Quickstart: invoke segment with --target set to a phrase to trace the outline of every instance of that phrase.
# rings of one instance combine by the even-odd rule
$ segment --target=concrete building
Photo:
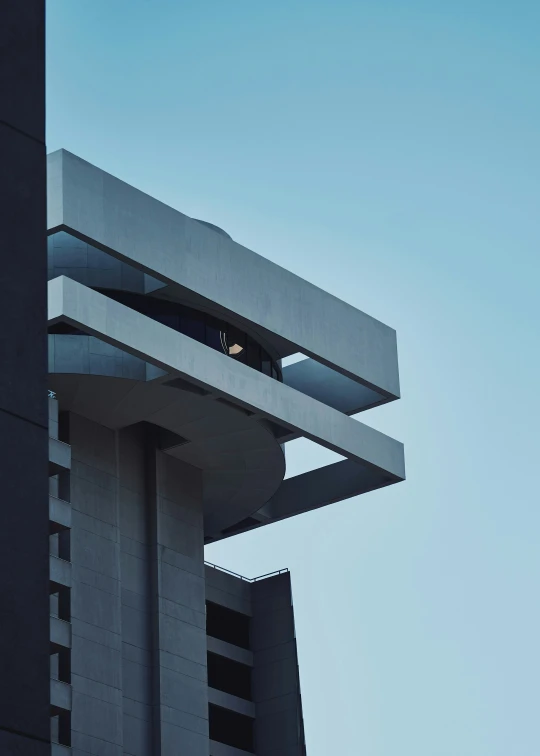
[[[22,2],[0,2],[0,253],[1,257],[0,338],[0,478],[1,490],[0,515],[0,755],[47,756],[50,752],[49,608],[48,604],[49,560],[47,501],[47,339],[45,85],[45,0],[26,0]]]
[[[400,397],[395,331],[235,242],[222,229],[179,213],[66,151],[48,156],[48,257],[49,297],[50,479],[51,701],[53,756],[302,756],[305,748],[290,578],[286,570],[251,581],[205,563],[203,545],[403,480],[403,445],[350,416]],[[341,454],[343,461],[284,480],[287,442],[301,435]],[[282,359],[298,352],[306,358],[284,368]]]

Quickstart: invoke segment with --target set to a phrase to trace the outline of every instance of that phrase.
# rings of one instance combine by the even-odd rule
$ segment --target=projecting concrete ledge
[[[51,555],[49,558],[50,572],[50,588],[52,594],[64,588],[71,588],[71,563],[67,561]]]
[[[57,533],[62,530],[71,529],[71,504],[51,495],[49,497],[49,511],[50,533]]]
[[[232,747],[216,741],[210,740],[210,756],[253,756],[253,753]]]
[[[71,636],[71,624],[57,617],[50,616],[50,637],[52,653],[55,653],[64,648],[71,648],[72,643]]]
[[[272,341],[281,345],[282,356],[300,352],[316,359],[391,399],[399,397],[399,383],[396,336],[393,329],[201,223],[169,207],[63,149],[48,155],[48,232],[53,233],[63,230],[166,284],[171,297],[182,295],[187,290],[200,301],[212,302],[216,311],[238,317]]]
[[[71,711],[72,705],[72,692],[71,685],[57,680],[51,680],[50,692],[51,710],[53,715],[57,714],[63,711]]]
[[[71,447],[55,438],[49,437],[49,476],[55,475],[65,470],[69,470],[71,467]]]
[[[239,647],[208,635],[207,638],[207,648],[208,652],[217,654],[249,666],[253,666],[253,652]]]
[[[242,698],[224,692],[211,687],[208,687],[208,699],[209,703],[238,713],[247,716],[254,718],[255,716],[255,704]]]
[[[171,374],[177,375],[236,403],[261,417],[284,426],[338,453],[373,467],[396,482],[405,478],[403,444],[315,399],[227,357],[188,337],[64,276],[49,281],[49,325],[67,323],[131,354],[138,356]]]

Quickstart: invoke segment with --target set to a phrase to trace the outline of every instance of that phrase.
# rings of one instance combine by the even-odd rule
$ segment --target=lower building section
[[[66,461],[51,466],[49,509],[50,526],[51,656],[51,732],[55,754],[78,756],[235,756],[301,756],[305,754],[289,572],[251,581],[204,564],[203,480],[201,470],[162,451],[154,426],[143,422],[117,431],[73,412],[64,412],[52,421],[55,456],[60,443]],[[51,403],[51,413],[58,411],[56,402]]]
[[[254,752],[259,756],[306,756],[290,578],[290,573],[286,571],[249,581],[207,564],[205,569],[208,647],[207,660],[209,695],[209,723],[211,743],[210,756],[231,756]]]

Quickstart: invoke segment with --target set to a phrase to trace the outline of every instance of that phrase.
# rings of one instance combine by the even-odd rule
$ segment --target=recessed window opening
[[[253,726],[254,721],[252,718],[224,708],[210,704],[209,707],[209,729],[210,739],[224,744],[236,748],[252,753],[254,749]]]
[[[249,649],[250,645],[250,617],[244,614],[212,602],[206,602],[206,629],[208,635],[218,639],[245,649]]]
[[[252,701],[251,676],[251,667],[245,664],[236,661],[215,653],[208,653],[207,658],[208,684],[211,687],[249,701]]]

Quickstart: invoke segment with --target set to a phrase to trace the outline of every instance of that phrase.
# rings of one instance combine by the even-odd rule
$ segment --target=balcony
[[[51,716],[55,716],[70,711],[72,707],[72,692],[71,685],[56,679],[52,679],[50,685]]]
[[[67,444],[62,442],[55,438],[49,437],[49,476],[53,476],[58,474],[71,468],[71,447]]]
[[[50,571],[50,592],[54,593],[71,588],[71,563],[58,557],[50,555],[49,559]]]
[[[54,534],[71,528],[71,505],[70,503],[49,494],[49,512],[50,534]]]
[[[50,619],[50,633],[51,653],[58,653],[65,649],[70,649],[72,644],[71,635],[71,624],[57,617],[51,616]]]

